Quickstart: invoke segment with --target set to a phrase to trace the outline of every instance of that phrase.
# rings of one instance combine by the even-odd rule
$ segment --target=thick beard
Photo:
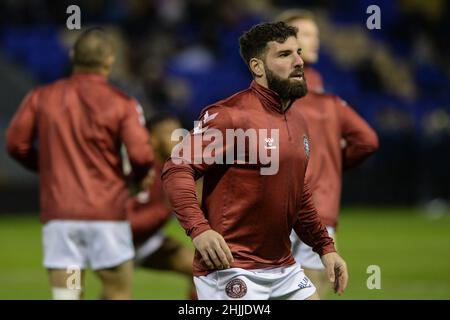
[[[304,78],[300,81],[293,81],[289,79],[283,79],[279,77],[269,69],[265,67],[265,70],[268,84],[268,88],[277,93],[282,100],[293,100],[301,98],[305,96],[308,91],[306,82]]]

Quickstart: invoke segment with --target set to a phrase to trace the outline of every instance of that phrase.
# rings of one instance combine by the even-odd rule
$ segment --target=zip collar
[[[283,111],[281,100],[278,94],[274,91],[259,84],[253,80],[251,84],[250,88],[258,97],[261,101],[263,105],[267,108],[277,112],[277,113],[284,114],[292,105],[294,101],[292,101]]]

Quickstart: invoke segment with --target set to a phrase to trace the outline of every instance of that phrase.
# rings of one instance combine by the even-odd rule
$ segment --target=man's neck
[[[109,76],[109,70],[107,70],[104,68],[91,68],[79,66],[74,66],[73,69],[73,74],[88,73],[92,73],[100,75],[107,77]]]
[[[268,86],[267,80],[265,78],[259,77],[260,78],[255,77],[254,79],[256,83],[257,83],[262,86],[266,88],[270,88]]]

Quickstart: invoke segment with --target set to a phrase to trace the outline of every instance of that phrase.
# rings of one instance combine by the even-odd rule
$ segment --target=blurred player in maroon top
[[[143,268],[177,272],[186,276],[192,281],[192,265],[194,254],[194,250],[185,246],[177,240],[165,235],[161,229],[164,225],[172,216],[172,210],[163,190],[161,179],[162,167],[163,162],[170,156],[172,148],[175,146],[176,142],[171,140],[171,135],[174,130],[181,128],[181,124],[175,117],[165,114],[160,114],[147,121],[147,127],[150,133],[151,141],[155,151],[155,160],[153,168],[155,173],[155,177],[151,186],[146,190],[141,191],[134,197],[130,199],[127,204],[127,215],[131,225],[136,252],[135,261],[136,266]],[[188,294],[191,299],[197,297],[193,287]]]
[[[299,45],[302,49],[302,57],[305,62],[305,76],[308,87],[308,93],[306,97],[296,102],[308,124],[312,143],[311,156],[306,176],[312,192],[315,206],[330,235],[334,236],[338,220],[341,194],[342,176],[342,171],[357,165],[378,149],[378,138],[373,129],[349,106],[340,98],[331,94],[324,93],[321,75],[310,65],[318,62],[319,38],[319,30],[311,12],[293,9],[283,12],[277,20],[283,21],[297,28]],[[329,286],[325,269],[318,255],[312,251],[311,247],[300,241],[298,237],[293,233],[291,238],[294,257],[303,267],[307,276],[314,282],[321,298],[325,296]]]
[[[241,55],[255,79],[249,88],[204,109],[200,117],[200,122],[182,144],[181,153],[175,153],[166,163],[162,176],[165,189],[181,224],[192,239],[196,250],[194,261],[194,278],[199,299],[317,299],[314,287],[295,261],[291,253],[290,233],[294,229],[302,240],[312,246],[321,257],[329,273],[329,280],[334,283],[336,292],[342,293],[347,283],[347,265],[336,252],[333,243],[315,210],[305,176],[309,155],[309,144],[307,124],[302,118],[300,109],[292,103],[306,94],[306,86],[303,75],[303,64],[296,36],[297,30],[281,22],[256,25],[240,38]],[[249,132],[243,159],[232,153],[236,146],[228,140],[220,147],[215,150],[215,162],[203,156],[209,152],[212,131],[226,136],[230,132]],[[204,176],[202,207],[197,204],[194,179]],[[268,164],[263,164],[261,158],[255,162],[249,160],[256,150],[260,154],[274,156]],[[264,138],[251,137],[251,132],[261,133],[270,131],[272,136]],[[195,142],[198,136],[203,144],[197,150]],[[194,152],[189,151],[190,142],[194,140]]]
[[[41,218],[43,225],[44,265],[48,270],[54,299],[78,299],[81,295],[85,268],[90,267],[95,271],[103,285],[103,299],[130,299],[134,253],[130,226],[126,219],[126,202],[129,196],[126,179],[123,173],[120,149],[123,144],[129,156],[133,174],[131,178],[137,183],[145,181],[153,161],[153,152],[149,143],[141,108],[137,102],[107,83],[107,78],[114,63],[114,47],[108,36],[101,29],[90,29],[82,34],[75,43],[72,56],[73,74],[69,77],[35,89],[26,97],[12,121],[7,133],[7,149],[11,156],[24,166],[39,173]],[[77,279],[77,273],[67,273],[81,270]]]

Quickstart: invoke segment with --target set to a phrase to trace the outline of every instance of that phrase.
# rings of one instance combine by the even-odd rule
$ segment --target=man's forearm
[[[194,179],[194,170],[188,165],[183,164],[179,165],[173,164],[171,160],[167,161],[162,174],[163,187],[168,197],[172,207],[180,223],[190,237],[194,238],[201,233],[211,228],[202,211],[199,206],[196,194],[196,187]]]
[[[15,138],[8,135],[7,142],[7,150],[10,156],[26,168],[32,171],[38,171],[38,151],[29,144],[27,143],[19,143],[15,142]]]
[[[300,210],[297,221],[294,226],[294,230],[302,241],[313,248],[313,250],[321,256],[327,253],[334,252],[336,251],[333,240],[328,234],[326,227],[323,225],[314,205],[312,200],[312,196],[309,189],[309,187],[305,182],[304,192],[302,198],[301,210]]]

